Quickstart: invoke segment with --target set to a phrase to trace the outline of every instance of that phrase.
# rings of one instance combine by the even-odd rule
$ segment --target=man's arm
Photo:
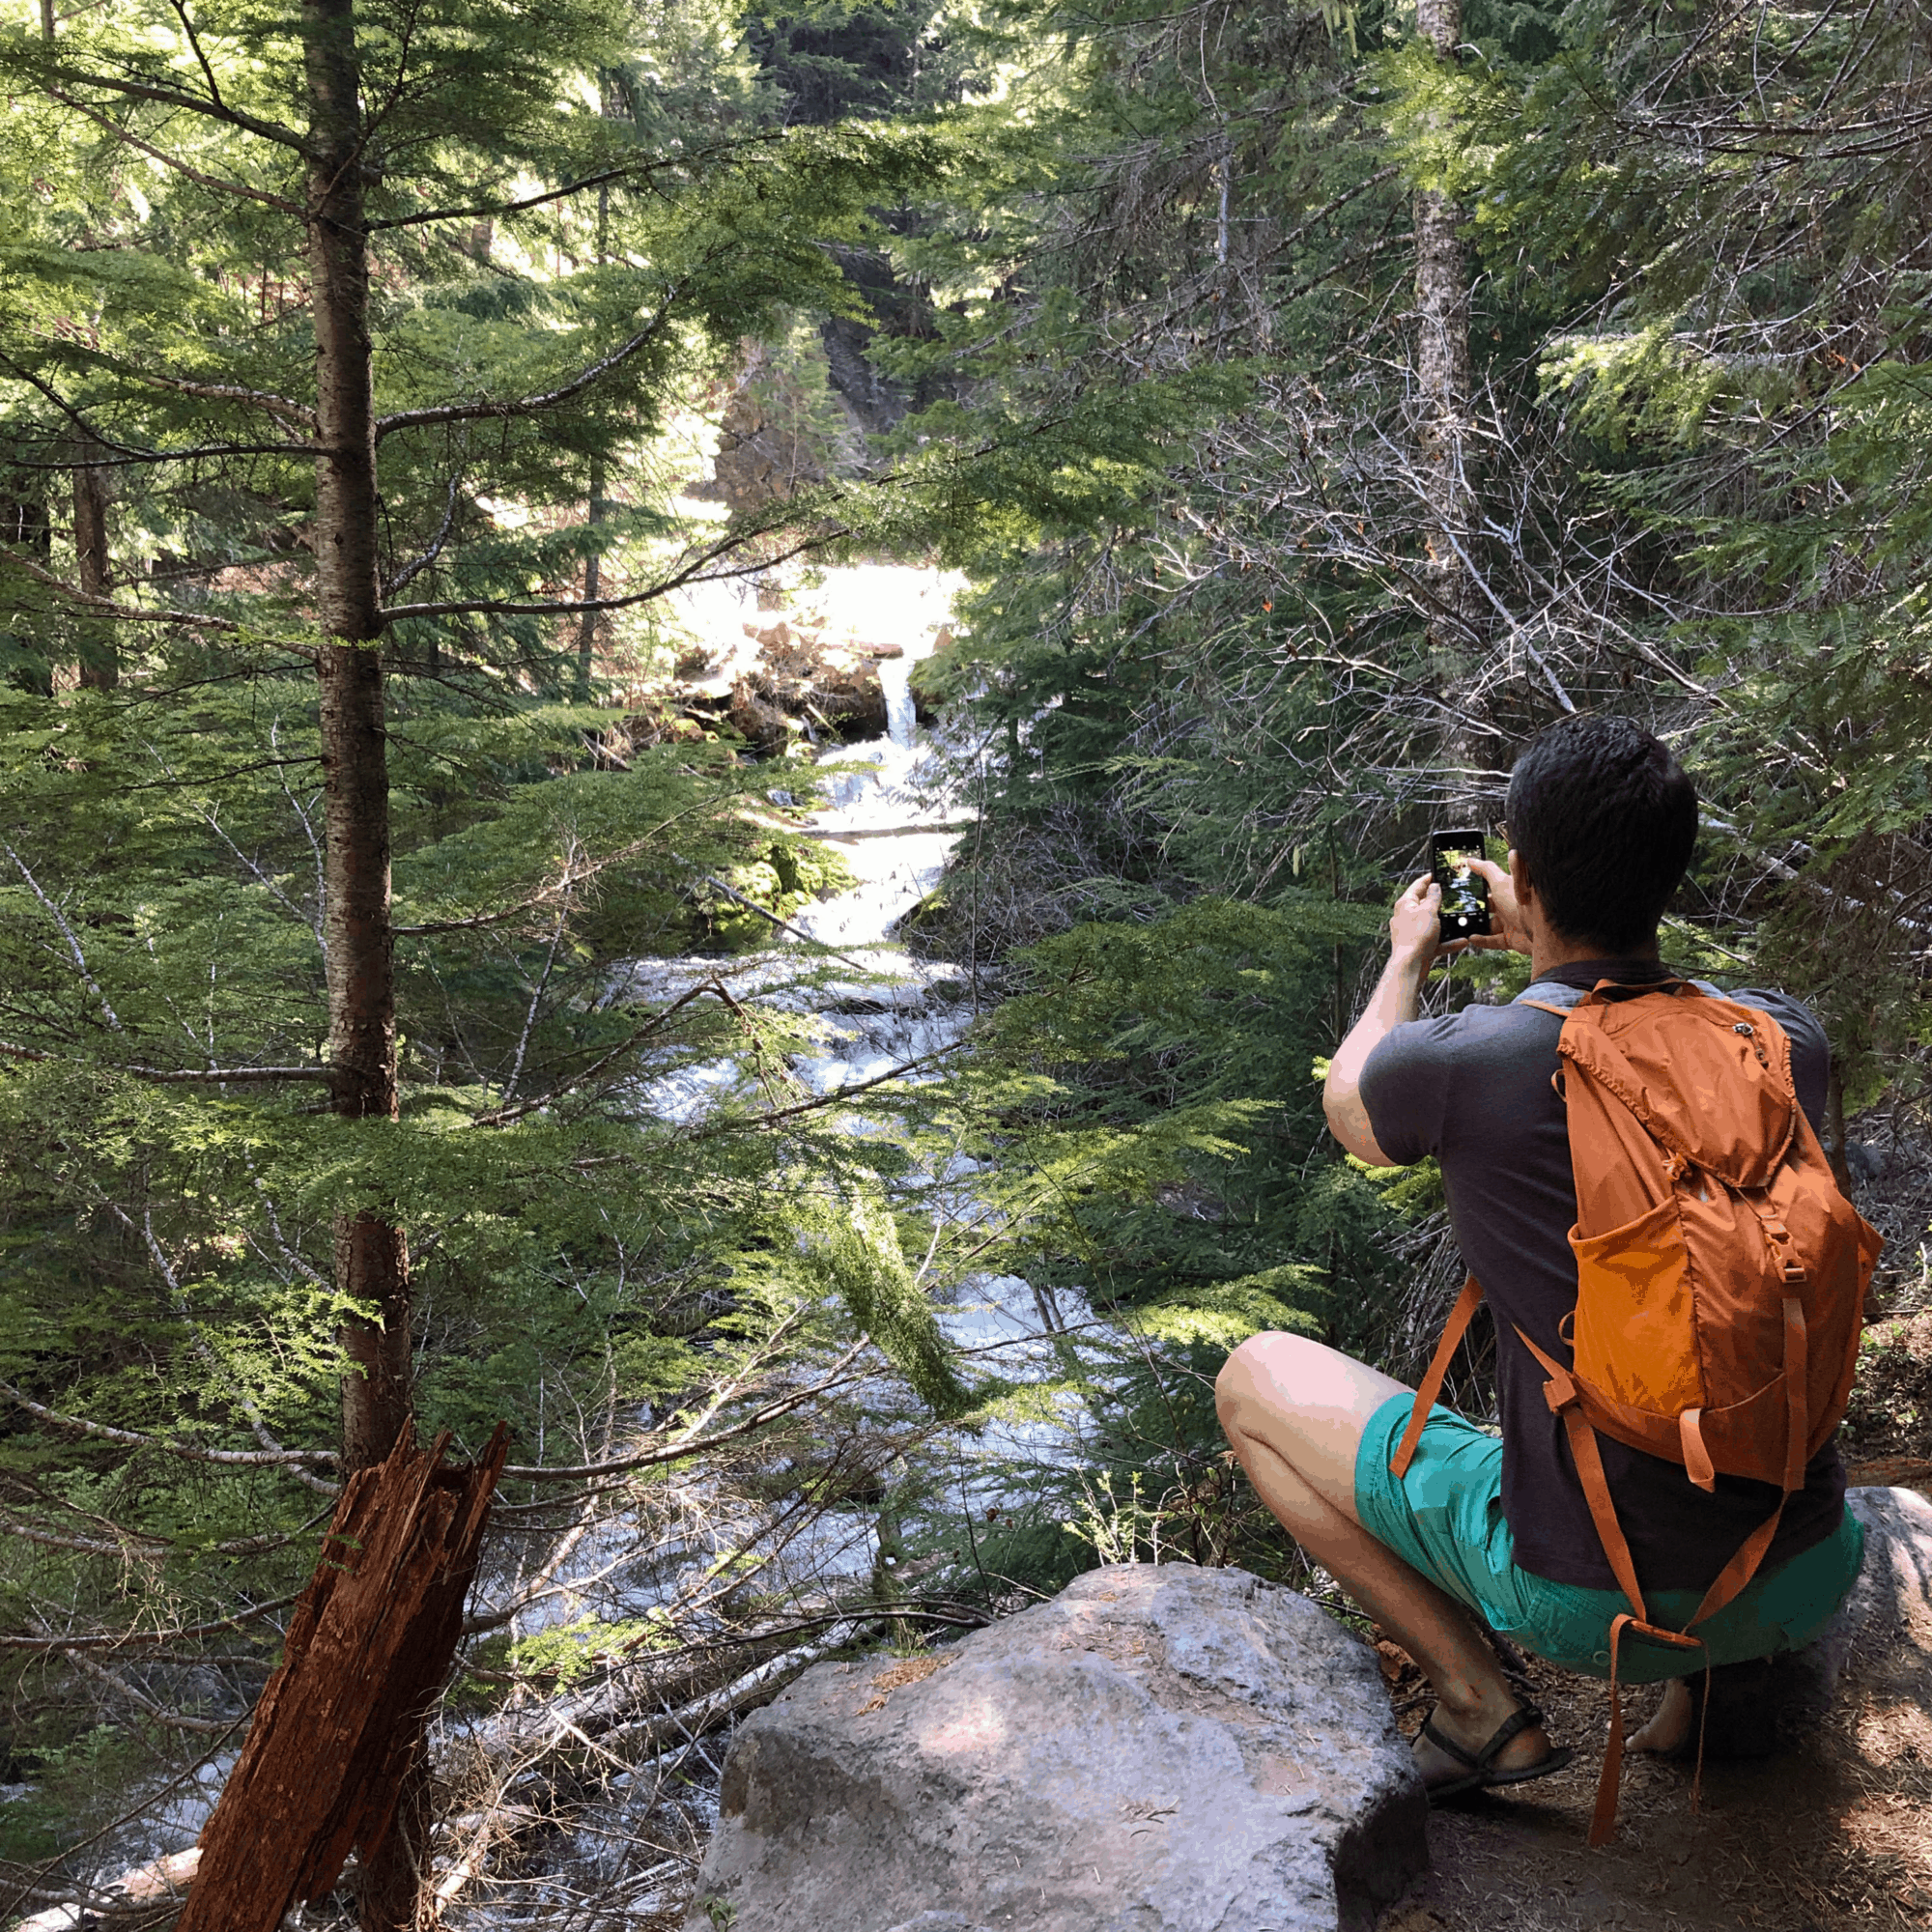
[[[1439,946],[1439,889],[1427,874],[1415,881],[1399,898],[1390,922],[1391,956],[1364,1011],[1332,1059],[1323,1091],[1323,1108],[1332,1134],[1350,1151],[1373,1167],[1398,1165],[1377,1145],[1359,1088],[1361,1072],[1372,1051],[1396,1026],[1417,1018],[1421,987]]]

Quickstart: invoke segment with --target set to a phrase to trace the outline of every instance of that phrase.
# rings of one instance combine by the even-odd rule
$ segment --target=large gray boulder
[[[1911,1705],[1932,1718],[1932,1502],[1909,1489],[1857,1488],[1847,1492],[1847,1506],[1864,1526],[1866,1542],[1862,1570],[1842,1605],[1818,1637],[1803,1651],[1780,1661],[1774,1691],[1789,1726],[1802,1727],[1821,1720],[1836,1699],[1854,1693],[1889,1710]]]
[[[704,1862],[687,1932],[1358,1932],[1427,1865],[1426,1800],[1367,1646],[1298,1594],[1239,1572],[1175,1564],[1109,1567],[1081,1577],[1058,1596],[925,1658],[817,1665],[739,1729],[724,1768],[720,1825]]]

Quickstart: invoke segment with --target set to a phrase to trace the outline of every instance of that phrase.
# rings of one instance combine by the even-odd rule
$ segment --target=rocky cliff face
[[[1424,1792],[1393,1727],[1372,1651],[1304,1598],[1237,1571],[1140,1565],[1105,1568],[1078,1579],[1056,1599],[921,1658],[817,1666],[740,1729],[725,1768],[721,1820],[687,1923],[688,1932],[1357,1932],[1426,1864]]]

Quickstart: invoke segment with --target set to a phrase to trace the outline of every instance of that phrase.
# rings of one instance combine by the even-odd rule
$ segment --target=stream
[[[634,962],[623,975],[626,998],[667,1002],[704,980],[720,980],[738,999],[810,1019],[811,1045],[789,1060],[792,1076],[813,1094],[832,1094],[938,1054],[961,1038],[987,993],[954,965],[918,960],[893,936],[897,923],[937,886],[964,813],[945,790],[931,747],[916,727],[908,682],[913,665],[931,648],[935,627],[928,605],[925,624],[891,629],[875,614],[866,635],[903,643],[906,655],[881,663],[890,735],[823,752],[822,807],[810,817],[810,831],[838,849],[858,878],[854,887],[796,914],[780,944],[749,955],[657,958]],[[729,1731],[697,1740],[651,1775],[619,1773],[553,1843],[515,1909],[478,1899],[470,1922],[502,1927],[568,1908],[602,1889],[598,1919],[671,1923],[695,1878],[695,1860],[716,1823],[719,1785]],[[1081,1296],[1041,1297],[1019,1276],[978,1274],[945,1295],[937,1311],[942,1330],[978,1369],[1026,1383],[1060,1373],[1066,1339],[1089,1316]],[[1026,1468],[1076,1461],[1084,1413],[1071,1403],[1059,1419],[997,1420],[976,1433],[947,1432],[931,1454],[955,1473],[958,1509],[978,1517],[1016,1502]],[[645,1559],[636,1530],[620,1519],[583,1540],[561,1581],[572,1587],[517,1621],[524,1634],[586,1613],[613,1619],[644,1614],[703,1567],[695,1557],[668,1573]],[[826,1601],[878,1574],[884,1560],[876,1509],[829,1510],[773,1558],[768,1575],[803,1602]],[[641,1087],[638,1104],[667,1121],[695,1122],[723,1097],[748,1089],[751,1074],[735,1058],[669,1068]],[[965,1206],[974,1185],[969,1162],[941,1178]],[[678,1832],[685,1833],[683,1857],[653,1861]],[[830,585],[856,596],[869,586],[826,572]]]
[[[880,663],[890,729],[886,738],[822,750],[821,798],[807,829],[840,851],[858,883],[798,913],[774,945],[750,953],[633,960],[612,979],[627,1000],[666,1005],[696,984],[715,980],[747,1005],[764,1005],[808,1023],[808,1044],[789,1059],[790,1076],[812,1094],[832,1094],[937,1055],[960,1040],[988,991],[957,966],[916,959],[893,935],[897,923],[937,885],[964,817],[916,720],[908,679],[950,611],[950,587],[937,574],[888,565],[825,571],[818,593],[850,634],[903,645],[904,656]],[[491,1929],[543,1923],[668,1925],[689,1894],[703,1843],[714,1826],[727,1730],[699,1739],[652,1773],[618,1769],[574,1805],[568,1825],[539,1833],[513,1874],[478,1880],[450,1918]],[[707,1541],[681,1534],[666,1548],[663,1525],[621,1512],[577,1535],[542,1595],[515,1615],[508,1634],[522,1639],[591,1617],[608,1623],[639,1618],[673,1600],[737,1541],[767,1559],[766,1578],[802,1604],[829,1603],[881,1573],[880,1511],[860,1506],[829,1510],[774,1552],[756,1517],[717,1510],[696,1491],[688,1519],[704,1524]],[[976,1368],[1022,1383],[1059,1374],[1068,1335],[1089,1317],[1082,1296],[1042,1297],[1021,1277],[979,1274],[942,1295],[941,1328]],[[1078,1461],[1084,1410],[1069,1401],[1058,1418],[995,1421],[976,1433],[946,1431],[936,1451],[961,1513],[980,1517],[1020,1501],[1025,1468]],[[233,1759],[227,1749],[137,1812],[99,1846],[103,1874],[186,1847],[199,1833]],[[648,1073],[635,1093],[638,1109],[670,1122],[694,1122],[724,1098],[751,1091],[752,1073],[735,1056]],[[715,597],[688,620],[735,638],[754,606]],[[478,1582],[471,1611],[521,1594],[516,1568]],[[962,1210],[972,1203],[973,1168],[965,1161],[941,1178]],[[445,1741],[462,1731],[462,1719],[446,1719]]]

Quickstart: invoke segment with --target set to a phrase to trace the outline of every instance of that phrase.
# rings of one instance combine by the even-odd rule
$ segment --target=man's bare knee
[[[1231,1435],[1245,1423],[1250,1430],[1263,1416],[1293,1413],[1298,1395],[1319,1378],[1320,1359],[1334,1352],[1303,1336],[1269,1330],[1250,1337],[1236,1348],[1222,1368],[1216,1381],[1216,1407],[1223,1429]]]
[[[1365,1427],[1381,1403],[1409,1390],[1394,1378],[1318,1341],[1286,1332],[1267,1332],[1250,1338],[1233,1352],[1217,1379],[1217,1413],[1228,1437],[1261,1438],[1299,1463],[1305,1461],[1297,1445],[1306,1441],[1331,1460],[1351,1456]]]

